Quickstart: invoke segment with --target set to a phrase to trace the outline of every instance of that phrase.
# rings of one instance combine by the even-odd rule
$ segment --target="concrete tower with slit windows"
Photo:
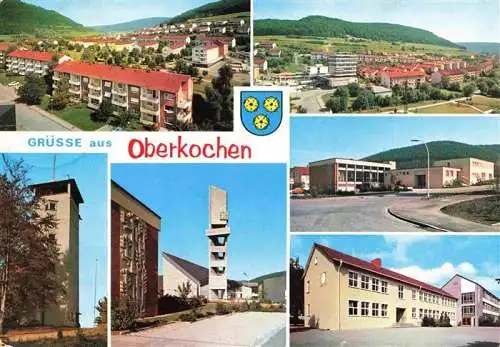
[[[228,224],[229,219],[228,206],[228,199],[227,192],[215,186],[209,186],[209,226],[206,232],[208,238],[209,264],[209,280],[208,301],[227,300],[227,274],[228,264],[227,260],[228,252],[228,240],[230,232]]]

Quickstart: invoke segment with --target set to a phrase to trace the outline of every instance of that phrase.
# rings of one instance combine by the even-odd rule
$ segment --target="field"
[[[429,107],[423,108],[415,110],[411,112],[421,114],[448,113],[454,113],[475,114],[479,114],[480,112],[471,108],[467,106],[454,103],[446,103],[446,104]]]
[[[467,53],[458,49],[454,48],[425,44],[411,43],[399,43],[392,44],[392,42],[367,40],[359,41],[350,41],[344,38],[329,37],[313,37],[291,36],[277,36],[255,36],[254,42],[263,41],[272,41],[276,42],[277,46],[283,49],[289,49],[304,52],[317,52],[326,51],[331,52],[335,51],[354,52],[364,52],[369,50],[373,52],[403,52],[401,51],[420,53],[437,53],[449,56],[460,56],[467,55]]]
[[[491,109],[498,108],[500,108],[500,99],[496,98],[492,98],[480,95],[476,95],[472,97],[472,104],[483,111],[487,111]]]

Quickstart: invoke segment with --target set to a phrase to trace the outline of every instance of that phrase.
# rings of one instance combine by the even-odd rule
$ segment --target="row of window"
[[[349,300],[349,316],[360,316],[383,317],[387,317],[388,313],[388,304],[381,304],[373,302],[372,303],[368,302],[353,300]]]
[[[500,313],[500,309],[498,307],[491,305],[487,303],[483,303],[483,309],[486,310],[498,313]]]
[[[475,301],[475,293],[473,292],[469,292],[467,293],[462,293],[461,298],[461,303],[464,304],[473,304]]]
[[[441,318],[442,317],[446,317],[450,318],[451,322],[455,320],[455,313],[453,312],[448,312],[436,310],[424,309],[420,308],[419,311],[419,319],[423,319],[424,317],[428,317],[432,318],[436,320]],[[412,308],[412,319],[417,319],[417,308]]]
[[[462,312],[462,316],[465,317],[474,316],[475,314],[475,305],[471,305],[469,306],[462,306],[461,310]]]

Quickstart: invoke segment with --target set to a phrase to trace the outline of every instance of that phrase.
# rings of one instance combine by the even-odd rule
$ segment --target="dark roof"
[[[208,285],[209,273],[209,269],[199,265],[184,259],[178,257],[168,253],[162,252],[163,257],[168,258],[175,262],[180,268],[186,272],[200,283],[200,286]]]
[[[119,189],[123,191],[125,193],[132,199],[137,203],[146,209],[155,216],[159,219],[161,219],[161,217],[154,211],[146,205],[141,201],[139,200],[134,196],[117,183],[116,181],[112,180],[111,179],[111,184],[115,186]]]
[[[67,185],[70,184],[71,186],[71,197],[79,204],[83,203],[84,201],[80,192],[77,185],[76,181],[73,179],[66,179],[68,180],[53,181],[30,185],[31,188],[37,190],[39,195],[43,196],[65,192],[67,191]]]
[[[412,285],[413,286],[441,295],[456,299],[454,296],[439,288],[425,283],[409,277],[388,269],[374,265],[374,264],[349,255],[340,252],[319,244],[315,243],[313,249],[315,248],[329,260],[338,264],[341,260],[345,264],[363,270],[394,280]]]
[[[466,280],[471,282],[477,285],[487,292],[492,296],[498,300],[500,300],[497,295],[496,295],[484,287],[484,286],[477,282],[459,274],[457,274],[454,276],[443,285],[442,288],[443,288],[455,277],[459,277]]]
[[[286,271],[279,271],[281,272],[276,272],[264,275],[261,276],[250,280],[249,282],[255,282],[259,283],[264,281],[265,280],[276,277],[282,277],[282,276],[286,277]]]

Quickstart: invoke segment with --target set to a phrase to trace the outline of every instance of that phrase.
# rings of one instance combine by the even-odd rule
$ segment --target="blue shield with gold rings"
[[[241,91],[240,110],[240,114],[242,123],[246,130],[252,134],[259,136],[266,136],[275,132],[281,124],[283,116],[283,107],[282,103],[283,95],[281,91]]]

